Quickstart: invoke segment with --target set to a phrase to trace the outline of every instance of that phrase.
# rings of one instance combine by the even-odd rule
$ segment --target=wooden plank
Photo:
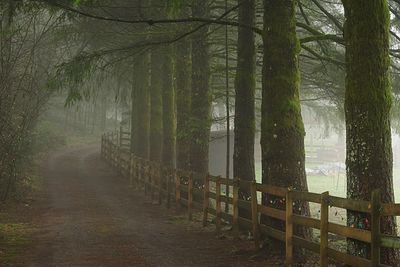
[[[295,214],[293,214],[293,223],[296,224],[300,225],[317,229],[320,229],[320,220],[317,219],[304,216]]]
[[[371,262],[372,266],[378,266],[380,262],[380,246],[381,242],[380,223],[380,190],[376,190],[372,192],[371,203],[372,208],[371,217]]]
[[[222,202],[232,202],[233,200],[233,198],[229,197],[228,198],[224,195],[220,194],[221,203]],[[210,199],[214,199],[215,201],[216,197],[216,193],[210,191],[209,193],[209,197]]]
[[[329,231],[329,232],[346,237],[354,239],[368,243],[371,243],[371,232],[363,229],[354,228],[346,226],[333,223],[329,223],[328,227]]]
[[[340,261],[351,266],[371,266],[371,261],[367,259],[351,255],[350,255],[346,253],[340,252],[334,249],[330,248],[328,248],[328,253],[330,257],[338,261]]]
[[[181,193],[180,176],[178,174],[177,176],[177,172],[175,169],[175,195],[176,203],[179,210],[180,207]]]
[[[225,178],[221,178],[219,179],[221,184],[224,185],[233,186],[235,182],[234,180]]]
[[[208,217],[209,199],[209,174],[207,174],[204,178],[204,190],[203,207],[203,226],[205,226],[207,225]]]
[[[313,252],[318,253],[320,252],[320,246],[318,243],[307,240],[303,238],[297,236],[293,236],[293,241],[294,245],[299,247],[304,248],[308,250]]]
[[[285,242],[286,262],[286,266],[291,267],[293,266],[293,203],[292,192],[288,191],[286,194],[286,210],[285,225],[286,223],[285,230]]]
[[[328,235],[329,213],[329,192],[325,192],[321,194],[321,200],[320,221],[320,266],[323,267],[327,267],[328,265]]]
[[[355,256],[351,255],[329,248],[328,249],[328,253],[329,257],[341,262],[348,264],[352,266],[369,266],[371,262],[369,260]],[[294,236],[293,239],[294,245],[300,247],[304,248],[311,251],[318,253],[320,252],[320,244],[307,240],[297,236]]]
[[[371,206],[369,202],[367,201],[358,200],[348,199],[332,196],[330,196],[329,199],[329,204],[332,206],[350,210],[368,213],[372,212],[371,211]]]
[[[188,219],[191,220],[192,220],[193,206],[193,176],[191,173],[189,177],[188,188]]]
[[[285,221],[285,211],[276,209],[274,208],[262,205],[257,205],[258,209],[258,213],[259,212],[267,216],[284,221]]]
[[[381,238],[381,246],[384,247],[391,248],[400,249],[400,237],[396,236],[382,235]]]
[[[286,188],[269,185],[261,184],[257,184],[256,186],[258,191],[276,196],[283,197],[285,197],[287,190]]]
[[[220,233],[221,227],[221,185],[219,181],[219,179],[217,179],[216,182],[216,229],[217,233]]]
[[[295,200],[299,200],[316,203],[320,203],[321,199],[320,198],[320,194],[314,193],[309,192],[297,191],[294,190],[292,194],[293,194],[293,199]]]
[[[259,228],[261,233],[266,235],[270,237],[280,241],[285,242],[285,232],[278,230],[270,226],[265,225],[261,224],[260,223]]]
[[[381,203],[382,209],[382,216],[400,216],[400,204],[390,203],[383,203],[382,205]]]
[[[259,229],[259,225],[258,218],[259,220],[258,211],[257,191],[257,185],[255,181],[253,181],[253,183],[251,185],[251,198],[252,218],[252,230],[254,239],[255,247],[257,250],[260,249],[260,240]]]
[[[171,190],[171,178],[174,170],[167,168],[163,170],[166,178],[166,185],[167,189],[166,198],[166,205],[169,210],[170,206]]]

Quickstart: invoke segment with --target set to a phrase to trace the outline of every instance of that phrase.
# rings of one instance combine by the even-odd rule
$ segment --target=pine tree
[[[255,37],[253,31],[243,27],[238,29],[238,45],[237,58],[238,56],[235,84],[235,100],[234,139],[233,170],[233,176],[245,180],[255,180],[254,160],[255,126],[255,45]],[[247,25],[255,25],[255,0],[240,1],[239,14],[238,20],[240,24]],[[249,190],[243,187],[240,193],[246,199],[249,195]],[[245,213],[245,210],[240,210],[241,214]],[[250,217],[249,213],[246,217]]]
[[[208,27],[204,26],[193,35],[192,40],[192,81],[191,104],[191,116],[190,120],[191,134],[190,157],[190,166],[193,171],[200,173],[204,173],[208,172],[209,156],[209,144],[211,121],[210,115],[211,103],[211,96],[209,86],[210,75],[209,64],[209,47],[207,37]],[[209,1],[206,0],[202,1],[192,1],[192,17],[207,17],[208,15]]]
[[[392,95],[389,78],[389,22],[390,18],[387,0],[366,1],[360,0],[347,0],[343,2],[345,9],[345,33],[347,74],[346,79],[345,105],[347,148],[346,152],[347,178],[347,197],[354,199],[370,200],[372,191],[380,188],[382,202],[389,203],[394,202],[390,116],[392,101]],[[381,223],[382,232],[386,234],[396,234],[396,220],[392,217],[385,217]],[[366,256],[369,252],[368,246],[359,242],[354,242],[350,240],[348,248],[351,253]],[[381,259],[384,263],[392,265],[398,264],[398,256],[394,250],[382,250]],[[357,225],[365,219],[367,215],[348,211],[347,221],[349,225]]]
[[[305,171],[305,158],[304,141],[305,131],[302,119],[299,95],[300,77],[298,59],[300,47],[296,34],[296,21],[295,14],[296,0],[277,1],[273,0],[265,0],[264,5],[264,52],[262,110],[262,132],[261,136],[262,154],[262,183],[267,184],[307,191],[307,183]],[[294,208],[296,213],[309,214],[309,207],[304,203],[297,203]],[[264,196],[263,202],[268,205],[274,205],[279,208],[285,207],[271,196]],[[308,236],[308,231],[303,228],[299,228],[297,233],[303,236]],[[283,228],[283,224],[277,221],[270,222],[279,227]]]

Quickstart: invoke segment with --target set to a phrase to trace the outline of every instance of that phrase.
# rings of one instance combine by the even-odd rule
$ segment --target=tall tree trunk
[[[208,172],[209,156],[209,144],[211,121],[210,111],[211,107],[211,96],[209,88],[210,71],[209,68],[209,47],[207,37],[208,27],[205,26],[196,32],[192,38],[192,81],[191,104],[191,119],[190,123],[191,131],[190,160],[190,166],[193,171],[200,173],[204,173]],[[208,0],[202,1],[192,1],[192,17],[207,17],[209,13],[208,8],[209,4]]]
[[[346,21],[345,25],[346,63],[347,68],[345,104],[347,148],[346,153],[347,175],[347,197],[355,199],[370,200],[372,190],[380,189],[382,202],[389,203],[394,202],[393,180],[392,173],[392,157],[390,115],[392,100],[388,69],[390,64],[389,53],[389,40],[390,18],[387,0],[366,1],[358,0],[345,1],[344,3]],[[348,211],[347,224],[359,227],[368,227],[365,221],[367,215]],[[384,217],[381,222],[382,232],[386,234],[396,234],[396,221],[394,217]],[[348,248],[351,253],[365,256],[369,254],[367,245],[349,240]],[[385,264],[398,265],[398,256],[394,250],[382,250],[381,259]]]
[[[264,54],[262,104],[262,133],[261,137],[262,153],[262,179],[263,183],[287,188],[291,187],[298,190],[307,191],[307,183],[305,169],[305,161],[304,140],[305,132],[301,112],[299,96],[300,75],[299,71],[298,58],[300,47],[296,34],[296,21],[295,14],[296,0],[265,0],[264,5]],[[264,196],[263,202],[278,208],[285,209],[285,204],[281,201],[270,196]],[[296,204],[294,208],[297,213],[309,215],[309,206],[303,202]],[[296,230],[297,234],[307,237],[310,233],[303,227]],[[284,229],[284,225],[279,221],[271,221],[272,225]]]
[[[255,127],[255,39],[254,33],[250,30],[245,28],[239,28],[238,35],[238,59],[235,83],[235,108],[234,131],[233,176],[245,180],[251,180],[255,179],[254,161]],[[246,25],[255,25],[255,0],[237,1],[242,4],[239,8],[239,23]],[[250,195],[249,188],[241,188],[240,194],[242,198],[247,199]],[[240,209],[239,213],[244,216],[250,218],[251,215],[245,210]]]
[[[139,56],[134,63],[134,72],[132,93],[131,136],[131,152],[135,153],[137,156],[145,159],[149,159],[150,131],[150,111],[149,74],[149,53],[144,54]]]
[[[189,169],[190,142],[191,138],[190,131],[190,123],[191,91],[191,83],[190,76],[191,60],[190,56],[191,50],[190,42],[185,39],[176,44],[176,78],[177,112],[177,122],[176,145],[177,153],[176,151],[177,168],[182,169]]]
[[[150,153],[149,157],[151,161],[162,162],[162,156],[163,134],[163,103],[162,99],[163,95],[162,90],[163,83],[162,76],[163,71],[162,66],[162,62],[159,60],[163,57],[163,53],[158,49],[154,49],[151,54],[151,77],[150,100],[151,113],[150,122]]]
[[[175,167],[176,147],[176,126],[175,103],[175,96],[172,75],[173,73],[172,68],[171,47],[165,47],[163,50],[162,66],[163,72],[162,82],[163,81],[162,87],[163,99],[163,164],[166,166]]]

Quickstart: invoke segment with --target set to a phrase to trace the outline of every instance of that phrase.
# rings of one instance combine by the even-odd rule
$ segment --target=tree
[[[392,101],[392,95],[389,77],[389,68],[390,64],[389,53],[389,22],[390,18],[387,0],[368,1],[356,0],[343,0],[346,20],[345,25],[346,63],[347,68],[345,102],[345,107],[347,146],[346,156],[347,172],[347,196],[353,199],[370,200],[371,192],[376,189],[380,189],[382,202],[389,203],[394,202],[392,167],[392,157],[390,116]],[[381,227],[384,234],[396,234],[396,221],[392,216],[381,220]],[[398,264],[398,255],[392,250],[383,250],[381,256],[384,263],[392,265]],[[348,249],[352,253],[365,256],[369,253],[366,245],[350,241]],[[347,224],[356,225],[365,220],[366,215],[348,211]]]
[[[239,28],[238,33],[237,64],[235,84],[235,104],[234,137],[233,172],[233,176],[245,180],[255,180],[254,154],[255,132],[255,66],[255,37],[253,31],[245,28]],[[240,3],[238,20],[240,24],[253,26],[255,23],[255,0],[246,0],[244,1],[239,1]],[[242,188],[240,193],[246,200],[250,193],[248,189]],[[246,210],[241,210],[242,214]]]
[[[305,132],[301,114],[299,94],[300,76],[298,62],[298,57],[300,50],[299,42],[296,35],[296,21],[295,14],[296,0],[279,1],[273,0],[265,0],[264,5],[264,32],[263,36],[264,48],[263,82],[262,99],[262,131],[261,135],[262,157],[262,183],[289,188],[288,187],[298,190],[307,191],[307,183],[305,171],[305,161],[304,140]],[[309,214],[309,208],[304,202],[295,204],[295,211],[302,214]],[[275,205],[283,209],[285,204],[271,204],[270,200],[275,202],[271,195],[262,201],[268,205]],[[306,229],[299,228],[297,233],[303,236],[308,236]],[[277,221],[271,223],[282,228],[282,224]]]
[[[190,74],[191,62],[190,55],[191,51],[190,47],[190,43],[186,38],[176,44],[176,65],[175,70],[176,74],[176,101],[177,109],[176,150],[176,154],[177,168],[182,169],[189,169],[190,143],[191,138],[190,133],[190,117],[191,95],[191,85]]]
[[[149,72],[149,53],[145,53],[138,56],[134,62],[132,94],[131,135],[131,151],[137,156],[145,159],[149,159],[150,135],[150,106],[149,81],[150,77]]]
[[[162,76],[163,85],[162,83],[163,111],[163,156],[162,161],[165,166],[175,167],[176,157],[176,126],[175,103],[175,92],[173,84],[172,56],[171,47],[166,47],[163,49],[162,68],[163,71]]]
[[[210,115],[211,103],[211,96],[209,86],[210,73],[209,68],[209,49],[207,37],[208,27],[206,25],[192,35],[192,81],[191,104],[191,116],[190,120],[191,134],[190,155],[190,168],[194,171],[200,173],[204,173],[208,172],[208,160],[209,144],[211,121]],[[208,15],[209,1],[206,0],[202,1],[192,1],[192,17],[207,17]]]
[[[154,49],[151,53],[151,76],[150,97],[151,101],[150,134],[150,161],[161,162],[162,160],[163,131],[163,102],[162,83],[163,85],[162,74],[163,71],[162,66],[162,60],[163,55],[162,51],[158,49]]]

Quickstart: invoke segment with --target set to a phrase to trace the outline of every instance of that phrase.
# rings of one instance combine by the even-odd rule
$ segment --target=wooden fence
[[[256,249],[260,248],[261,235],[285,242],[286,250],[286,266],[293,266],[293,250],[294,246],[312,251],[320,254],[320,266],[328,266],[328,258],[353,266],[388,266],[380,263],[380,251],[381,247],[400,249],[400,237],[381,234],[380,227],[381,217],[388,216],[400,216],[400,204],[390,204],[380,203],[380,191],[373,191],[370,201],[362,201],[330,196],[328,192],[320,194],[293,190],[236,179],[228,179],[207,174],[202,175],[178,169],[166,168],[157,163],[139,158],[129,152],[128,146],[120,146],[120,133],[102,135],[101,157],[108,162],[130,180],[130,186],[144,188],[145,194],[150,195],[153,201],[156,197],[160,205],[165,200],[167,207],[171,206],[171,200],[174,199],[177,206],[186,208],[190,221],[194,210],[203,210],[203,224],[207,225],[209,214],[215,215],[216,232],[221,231],[222,220],[232,225],[234,235],[238,238],[239,230],[247,230],[252,232]],[[371,257],[368,259],[348,254],[329,247],[329,233],[361,241],[370,244],[371,252]],[[334,223],[329,221],[329,207],[334,207],[369,214],[370,218],[368,227],[361,229],[356,226],[347,226]],[[293,213],[294,204],[300,201],[316,203],[320,204],[320,215],[318,219]],[[293,228],[298,225],[320,230],[320,242],[314,242],[295,235]],[[285,226],[285,231],[260,223],[261,216],[266,216],[283,222]],[[259,200],[259,195],[277,198],[283,206],[282,208],[262,204]],[[250,188],[251,198],[246,200],[239,198],[239,188]],[[239,209],[247,210],[252,219],[239,216]],[[223,188],[229,186],[232,194],[228,196],[223,194]],[[221,208],[223,204],[229,206],[228,212]]]

